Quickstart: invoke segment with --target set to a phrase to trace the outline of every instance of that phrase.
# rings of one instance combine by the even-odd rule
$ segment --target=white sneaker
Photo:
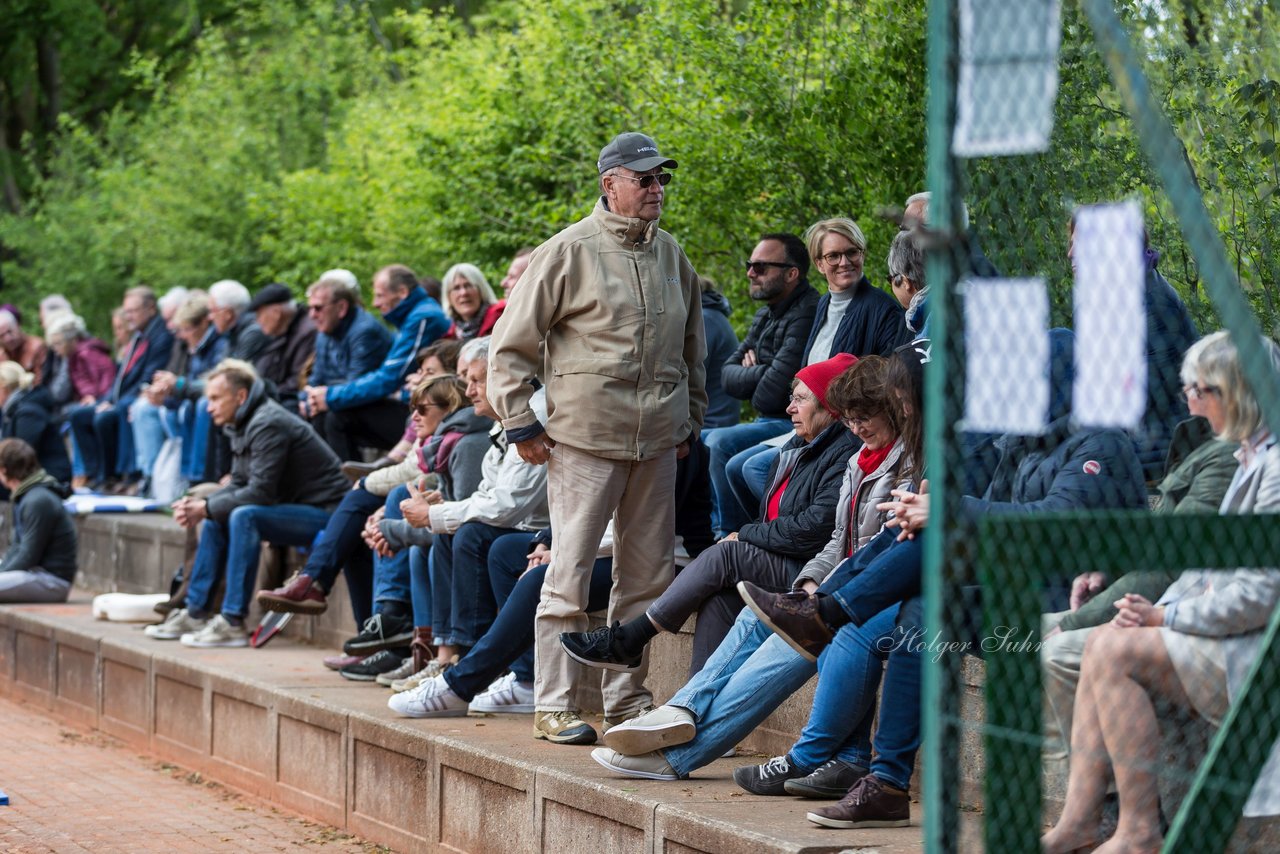
[[[696,727],[692,714],[681,707],[665,705],[645,712],[632,719],[621,722],[607,730],[604,739],[609,748],[625,756],[638,756],[655,752],[664,748],[685,743],[692,740],[696,733]]]
[[[438,676],[451,667],[457,662],[458,656],[453,656],[451,660],[447,662],[436,660],[431,661],[419,671],[402,679],[397,679],[390,684],[391,690],[398,693],[416,688],[427,680]]]
[[[514,673],[509,673],[493,682],[484,692],[477,694],[471,702],[469,708],[471,712],[494,713],[531,713],[535,711],[533,689],[518,682]]]
[[[412,657],[402,659],[400,667],[390,671],[378,675],[375,680],[378,684],[390,687],[393,683],[404,679],[414,674],[413,659]]]
[[[454,717],[465,716],[468,710],[468,703],[458,696],[449,688],[442,675],[424,681],[416,688],[395,694],[389,698],[388,705],[390,709],[403,716],[414,718],[443,717]]]
[[[182,635],[181,642],[183,646],[202,648],[231,647],[245,647],[249,645],[249,635],[244,626],[232,626],[221,614],[217,614],[200,630]]]
[[[146,626],[143,633],[148,637],[161,640],[175,640],[181,638],[185,634],[197,632],[204,628],[208,621],[191,617],[186,609],[177,609],[169,613],[164,621],[158,624]]]

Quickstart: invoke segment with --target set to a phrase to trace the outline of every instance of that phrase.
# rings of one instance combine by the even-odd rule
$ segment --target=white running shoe
[[[189,633],[197,632],[205,627],[207,620],[200,620],[191,617],[186,609],[178,609],[170,612],[164,621],[158,624],[146,626],[144,632],[147,637],[162,640],[176,640]]]
[[[443,674],[424,681],[416,688],[392,695],[388,701],[389,708],[399,714],[410,718],[453,717],[465,716],[468,709],[468,703],[453,692],[443,678]]]
[[[469,707],[471,712],[494,713],[531,713],[535,711],[533,689],[518,682],[514,673],[509,673],[492,682],[485,691],[475,696]]]
[[[244,647],[249,646],[249,635],[244,626],[232,626],[221,614],[217,614],[200,630],[182,635],[180,642],[185,646],[199,648]]]

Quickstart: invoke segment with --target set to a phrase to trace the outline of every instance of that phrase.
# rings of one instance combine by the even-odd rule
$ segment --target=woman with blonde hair
[[[70,461],[54,415],[56,405],[49,391],[41,386],[34,386],[34,376],[15,361],[0,362],[0,438],[20,438],[35,450],[40,466],[53,478],[63,485],[70,483],[72,474]]]

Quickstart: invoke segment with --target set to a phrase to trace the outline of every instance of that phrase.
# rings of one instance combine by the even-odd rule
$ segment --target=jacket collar
[[[805,278],[799,283],[788,296],[776,304],[768,306],[769,313],[775,318],[779,318],[785,315],[795,303],[808,294],[816,292]]]
[[[390,312],[384,316],[387,321],[398,328],[406,321],[417,305],[430,297],[422,287],[418,286],[410,290],[405,299]]]
[[[340,321],[334,332],[328,337],[332,339],[342,339],[357,319],[357,316],[364,311],[359,305],[352,304],[351,309]]]
[[[236,431],[242,431],[254,413],[266,399],[266,393],[264,381],[260,378],[255,380],[244,403],[237,409],[234,417],[232,429]]]
[[[625,217],[613,212],[608,208],[606,198],[601,196],[592,214],[605,230],[625,247],[632,248],[652,242],[658,229],[657,220],[651,222],[636,218]]]

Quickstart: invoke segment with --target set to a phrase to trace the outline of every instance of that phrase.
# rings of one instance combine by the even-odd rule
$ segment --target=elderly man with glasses
[[[700,279],[676,241],[657,225],[675,161],[661,155],[654,140],[641,133],[621,133],[602,149],[597,163],[601,196],[592,212],[537,248],[494,333],[488,394],[507,434],[527,462],[548,464],[548,502],[555,538],[535,622],[535,737],[570,744],[594,743],[597,733],[577,715],[574,684],[579,668],[560,647],[559,634],[587,629],[585,608],[592,569],[607,522],[614,520],[614,579],[608,617],[610,622],[637,618],[673,579],[676,461],[698,437],[706,407]],[[643,683],[647,666],[606,674],[602,683],[606,717],[614,723],[634,716],[653,702]],[[542,372],[545,343],[546,423],[531,410],[532,380]]]

